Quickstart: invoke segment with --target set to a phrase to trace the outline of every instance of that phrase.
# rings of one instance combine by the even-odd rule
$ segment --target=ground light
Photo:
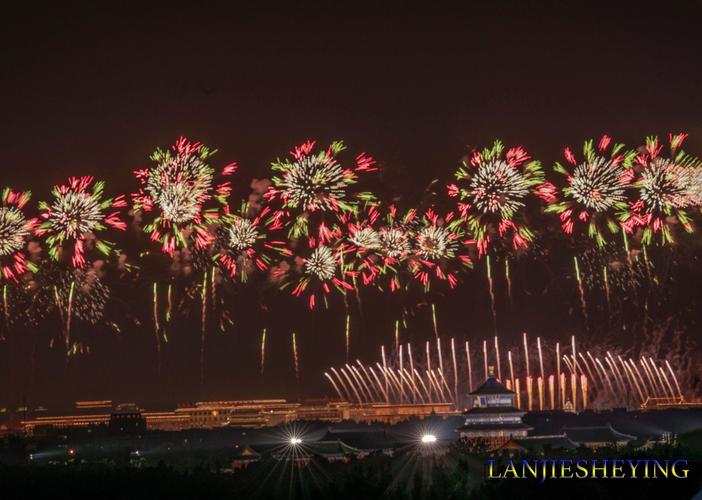
[[[436,443],[437,439],[435,435],[431,434],[425,434],[421,436],[421,442],[424,444],[431,444]]]

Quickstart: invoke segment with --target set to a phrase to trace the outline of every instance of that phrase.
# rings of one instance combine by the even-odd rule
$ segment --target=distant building
[[[348,445],[340,440],[333,441],[319,441],[282,448],[275,451],[271,455],[275,460],[286,462],[291,462],[297,465],[302,466],[306,465],[314,457],[319,457],[331,462],[348,462],[352,457],[361,458],[367,454],[361,450]]]
[[[637,439],[634,436],[618,432],[609,425],[603,426],[573,427],[564,427],[563,430],[566,436],[575,443],[591,448],[596,448],[608,446],[623,446]]]
[[[119,404],[116,408],[110,415],[108,426],[109,430],[114,433],[137,433],[145,431],[147,426],[146,421],[140,410],[136,404]]]
[[[523,422],[522,418],[526,412],[515,408],[515,393],[507,388],[496,379],[491,366],[488,377],[482,385],[469,394],[472,407],[465,412],[465,424],[457,430],[463,440],[476,440],[482,442],[489,448],[498,448],[512,438],[525,437],[532,428]]]
[[[252,463],[259,461],[261,458],[261,454],[257,452],[247,445],[241,446],[235,445],[236,453],[232,459],[231,468],[233,470],[243,469],[248,467]]]
[[[503,452],[511,454],[516,453],[540,453],[556,451],[565,451],[577,449],[578,444],[570,440],[564,433],[557,435],[544,435],[538,436],[516,437],[511,438],[498,449]]]

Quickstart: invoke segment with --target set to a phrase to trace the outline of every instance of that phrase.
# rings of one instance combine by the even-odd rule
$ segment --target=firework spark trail
[[[490,255],[486,255],[486,265],[488,284],[488,290],[490,299],[492,316],[493,316],[493,325],[495,332],[497,329],[496,308],[492,274],[490,260]]]
[[[351,392],[344,382],[339,373],[333,366],[331,370],[334,374],[336,376],[337,380],[342,388],[343,388],[344,392],[347,396],[342,399],[346,399],[348,401],[349,401],[353,399],[352,393]]]
[[[525,363],[527,377],[531,375],[529,364],[529,355],[528,348],[527,335],[525,331],[523,334],[523,341],[525,357]]]
[[[437,320],[436,313],[435,304],[432,303],[431,307],[432,315],[433,326],[435,335],[437,339],[439,338]]]
[[[499,347],[498,336],[494,336],[494,344],[496,359],[497,370],[497,374],[498,380],[502,380],[501,371],[501,367],[500,352]]]
[[[442,373],[444,369],[443,362],[443,354],[441,346],[441,340],[438,336],[436,339],[437,349],[437,353],[439,368],[439,369]]]
[[[4,316],[5,320],[6,330],[9,330],[9,312],[8,295],[7,284],[3,284],[3,290],[2,294],[3,298],[3,308]]]
[[[580,383],[582,395],[582,402],[583,410],[586,410],[588,407],[588,389],[587,378],[585,375],[581,375]]]
[[[372,389],[374,394],[376,398],[381,398],[382,392],[381,390],[378,390],[378,387],[376,387],[373,380],[370,376],[368,371],[364,365],[359,361],[361,360],[356,360],[357,365],[358,365],[363,373],[363,375],[368,382],[368,386]]]
[[[601,362],[599,358],[596,358],[596,362],[604,376],[604,380],[605,380],[610,390],[614,395],[615,391],[615,390],[608,373],[607,372]]]
[[[663,368],[659,367],[658,366],[658,370],[665,382],[667,388],[668,388],[671,399],[675,399],[675,393],[673,389]]]
[[[293,354],[294,368],[296,380],[299,385],[299,361],[297,344],[296,339],[296,333],[292,331],[292,342]]]
[[[73,303],[75,288],[75,280],[71,282],[68,298],[68,302],[66,310],[66,335],[65,340],[67,351],[70,351],[71,337],[72,320],[73,312]]]
[[[346,314],[345,325],[345,354],[346,360],[348,363],[349,358],[350,348],[350,317],[348,313]]]
[[[624,360],[624,364],[627,368],[630,373],[639,394],[641,402],[642,403],[646,401],[647,393],[646,387],[644,381],[640,377],[640,375],[634,364],[632,360]]]
[[[577,256],[573,257],[575,271],[579,294],[581,307],[585,321],[586,327],[588,323],[587,307],[583,285],[580,272]]]
[[[512,300],[512,283],[510,275],[509,257],[505,257],[505,275],[507,287],[507,292],[510,303]]]
[[[668,360],[665,360],[665,362],[673,380],[679,397],[682,399],[683,396],[676,376]]]
[[[340,371],[348,383],[349,387],[351,387],[352,390],[359,404],[363,404],[363,402],[358,390],[351,380],[344,368],[341,368]],[[294,343],[293,346],[295,345]],[[297,370],[296,373],[297,375]]]
[[[603,266],[603,282],[605,293],[606,298],[607,306],[610,307],[610,291],[608,278],[608,274],[607,265]]]
[[[446,389],[446,393],[449,395],[445,398],[453,401],[454,405],[457,405],[457,401],[452,399],[452,394],[444,375],[443,370],[439,369],[438,372],[441,382],[442,387]]]
[[[426,357],[426,366],[428,370],[431,370],[431,365],[430,344],[428,340],[425,345]]]
[[[399,320],[395,320],[395,351],[398,352],[399,348],[400,339],[399,338]]]
[[[380,392],[382,393],[384,399],[382,400],[385,401],[387,405],[388,403],[389,405],[389,396],[383,385],[380,380],[372,366],[369,366],[368,368],[374,379]]]
[[[533,392],[533,379],[531,376],[527,376],[526,378],[527,396],[528,400],[527,405],[528,411],[532,411],[533,409],[532,402],[533,402],[532,398]]]
[[[425,374],[429,383],[430,393],[434,393],[439,400],[443,400],[443,398],[440,389],[437,385],[432,375],[434,370],[425,369]]]
[[[207,300],[208,294],[207,292],[208,274],[207,269],[203,276],[201,295],[201,331],[200,354],[200,381],[201,385],[204,385],[205,377],[205,360],[207,313]]]
[[[636,377],[636,373],[627,362],[626,360],[622,360],[621,356],[617,356],[621,362],[625,370],[629,372],[629,375],[631,375],[631,379],[634,383],[634,387],[636,387],[636,392],[638,392],[642,403],[647,400],[645,396],[644,397],[644,392],[639,383],[639,379]]]
[[[173,303],[172,298],[172,284],[169,284],[167,290],[167,305],[166,320],[169,324],[171,322],[172,316]]]
[[[605,360],[610,368],[610,372],[614,374],[614,379],[616,382],[620,391],[623,393],[625,393],[624,383],[618,370],[615,363],[613,362],[611,357],[609,356],[605,356]]]
[[[578,352],[578,355],[582,361],[582,364],[585,368],[587,372],[588,376],[590,380],[595,381],[595,378],[593,373],[587,360],[583,355],[582,352]]]
[[[483,339],[483,348],[484,368],[484,379],[487,380],[489,375],[488,368],[487,346],[487,341]]]
[[[414,370],[413,377],[414,378],[419,381],[423,389],[426,396],[426,400],[427,402],[431,401],[431,393],[417,370]]]
[[[646,381],[641,374],[635,362],[631,357],[628,361],[631,368],[635,374],[639,382],[641,387],[647,398],[650,396],[650,388],[647,386]]]
[[[411,373],[405,369],[404,371],[406,380],[410,382],[414,392],[412,393],[417,396],[412,399],[416,404],[416,399],[419,398],[422,405],[427,402],[422,395],[415,381],[414,377],[414,373]]]
[[[572,361],[568,356],[564,354],[562,357],[562,358],[566,365],[570,373],[574,373],[575,371]]]
[[[544,395],[543,393],[544,389],[543,378],[538,376],[537,381],[537,385],[539,404],[539,411],[543,411],[544,409]]]
[[[399,367],[400,373],[401,373],[404,367],[403,352],[403,347],[401,344],[399,347]],[[401,387],[402,387],[404,383],[401,377],[400,382],[401,380]]]
[[[411,345],[408,341],[407,346],[408,357],[410,366],[410,375],[413,385],[415,385],[414,376],[415,371],[414,368],[414,364],[411,346]]]
[[[557,375],[557,379],[560,384],[561,376],[561,367],[560,362],[561,364],[560,349],[560,344],[558,341],[556,344],[556,357]],[[558,402],[559,408],[562,408],[564,400],[563,399],[563,395],[562,391],[559,391],[559,395]]]
[[[589,351],[587,351],[587,355],[591,363],[594,368],[595,373],[598,375],[600,384],[600,388],[604,388],[605,385],[604,378],[605,375],[599,371],[598,365],[596,364],[595,360],[592,355]],[[593,384],[595,381],[593,377],[593,379]]]
[[[521,409],[522,408],[521,399],[521,394],[520,381],[518,377],[515,381],[515,388],[517,404],[517,408]]]
[[[160,374],[161,368],[161,347],[160,336],[159,334],[160,330],[158,310],[158,285],[155,281],[153,284],[153,310],[154,332],[155,342],[156,346],[157,362],[157,373]]]
[[[260,374],[263,375],[265,367],[265,357],[266,337],[267,329],[264,327],[261,334],[260,355]]]
[[[550,400],[550,407],[551,411],[556,409],[555,394],[555,384],[554,375],[552,374],[548,376],[548,381]]]
[[[561,406],[563,408],[565,407],[565,403],[567,399],[565,373],[561,373],[559,381],[559,388],[561,400],[562,401]]]
[[[510,383],[513,387],[514,385],[514,371],[512,357],[511,350],[508,350],[508,361],[510,373]]]
[[[544,379],[545,375],[544,374],[544,368],[542,350],[540,337],[537,337],[537,348],[539,357],[540,371],[541,378]]]
[[[452,337],[450,342],[451,346],[451,351],[453,371],[454,393],[454,400],[458,403],[458,373],[457,362],[454,337]]]
[[[381,372],[384,374],[385,384],[385,391],[387,395],[389,391],[388,379],[386,369],[387,371],[387,365],[384,346],[381,346],[381,350],[382,366]],[[389,401],[386,402],[389,404]]]
[[[621,366],[627,381],[629,383],[628,387],[630,395],[635,388],[640,394],[641,389],[636,385],[632,375],[629,371],[627,364],[623,361],[621,356],[617,355],[617,360]],[[641,398],[643,399],[643,394],[641,394]]]
[[[645,358],[645,357],[641,356],[640,362],[648,378],[654,393],[654,395],[658,396],[662,394],[657,383],[656,379],[651,371]]]
[[[467,365],[466,364],[467,372],[467,377],[468,381],[469,393],[473,391],[472,368],[471,363],[470,346],[468,341],[466,341],[465,344],[466,357]]]
[[[578,406],[577,403],[577,377],[575,373],[571,373],[571,390],[572,398],[573,410],[576,411]]]
[[[371,402],[373,399],[369,389],[360,375],[356,367],[346,364],[347,371],[350,373],[361,393],[363,397],[366,402]]]
[[[327,378],[334,388],[339,396],[340,399],[343,400],[345,399],[339,388],[333,379],[328,373],[329,372],[324,372],[324,376]]]

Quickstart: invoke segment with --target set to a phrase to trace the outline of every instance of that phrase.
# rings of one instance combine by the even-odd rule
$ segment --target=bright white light
[[[421,442],[424,444],[428,444],[435,443],[437,440],[436,436],[432,434],[423,434],[421,438]]]
[[[291,439],[290,437],[290,444],[293,445],[298,445],[302,443],[302,441],[300,438],[296,437],[292,437]]]

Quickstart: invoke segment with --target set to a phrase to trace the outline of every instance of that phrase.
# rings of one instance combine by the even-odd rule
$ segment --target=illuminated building
[[[512,438],[524,437],[533,428],[523,423],[522,418],[526,412],[515,408],[515,393],[507,388],[495,378],[493,367],[490,367],[487,380],[478,388],[469,394],[472,406],[465,414],[466,419],[464,425],[458,429],[462,439],[483,442],[489,448],[497,448]]]

